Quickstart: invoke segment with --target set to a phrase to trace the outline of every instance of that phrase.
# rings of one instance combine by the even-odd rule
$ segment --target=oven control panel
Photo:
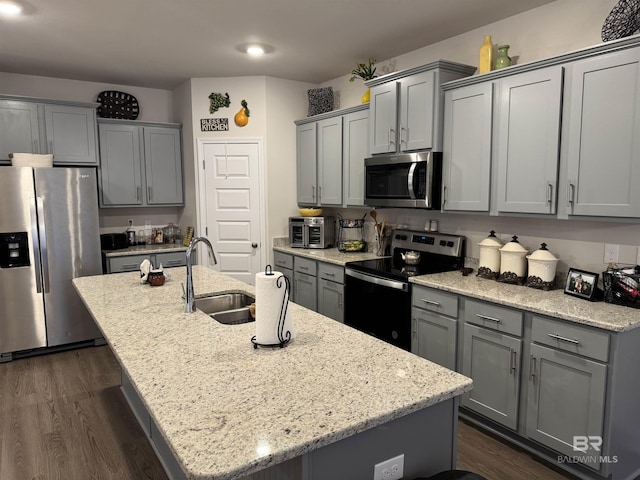
[[[459,257],[463,255],[464,240],[464,236],[430,232],[426,232],[410,230],[395,230],[392,235],[391,244],[392,249],[399,248],[450,256]]]

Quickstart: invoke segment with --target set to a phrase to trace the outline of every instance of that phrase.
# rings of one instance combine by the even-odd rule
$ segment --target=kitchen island
[[[346,479],[372,478],[375,464],[404,453],[404,477],[424,476],[455,467],[455,438],[458,396],[471,389],[472,380],[297,305],[290,306],[298,336],[283,349],[254,349],[250,340],[255,332],[255,324],[221,325],[201,312],[184,313],[181,284],[185,279],[185,269],[168,269],[169,279],[162,288],[140,284],[137,272],[74,279],[74,284],[106,338],[123,370],[123,390],[171,478],[207,479],[260,478]],[[225,292],[245,292],[254,295],[254,287],[201,266],[194,266],[194,282],[196,297]]]

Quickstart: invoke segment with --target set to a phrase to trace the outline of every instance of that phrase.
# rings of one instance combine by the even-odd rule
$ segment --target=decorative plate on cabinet
[[[132,95],[123,92],[115,91],[103,91],[98,94],[97,101],[101,104],[97,109],[97,115],[102,118],[108,118],[134,120],[137,119],[139,112],[139,107],[137,99]]]

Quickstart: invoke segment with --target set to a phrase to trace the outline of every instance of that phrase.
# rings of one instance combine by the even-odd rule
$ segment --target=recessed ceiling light
[[[236,49],[240,51],[254,57],[259,57],[265,54],[270,53],[274,51],[273,47],[265,44],[257,43],[245,43],[247,44],[238,45]]]
[[[0,14],[7,16],[14,16],[19,15],[22,11],[22,6],[16,2],[10,1],[0,1]]]

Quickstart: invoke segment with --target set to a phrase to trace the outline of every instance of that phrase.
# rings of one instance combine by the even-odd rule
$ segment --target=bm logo
[[[573,436],[573,450],[576,451],[587,452],[591,448],[596,451],[600,452],[603,441],[601,436]]]

